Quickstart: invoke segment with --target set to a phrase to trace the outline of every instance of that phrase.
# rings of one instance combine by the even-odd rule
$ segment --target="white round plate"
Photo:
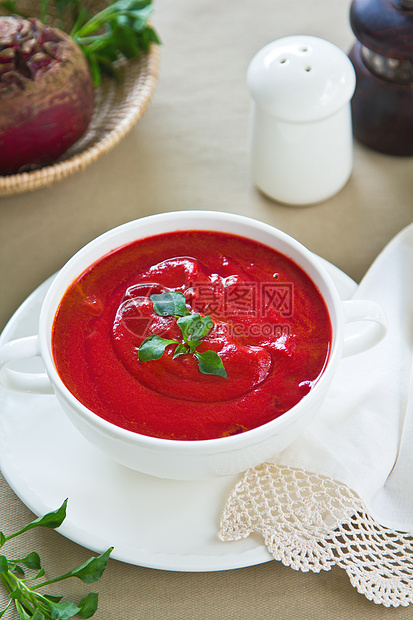
[[[234,542],[223,542],[218,539],[219,523],[226,500],[240,476],[233,476],[205,481],[175,481],[159,479],[132,471],[110,460],[86,441],[67,419],[53,395],[20,394],[0,387],[0,469],[9,485],[30,510],[39,516],[57,508],[68,497],[67,516],[59,531],[69,539],[95,552],[101,552],[111,546],[115,547],[111,557],[130,564],[165,570],[194,572],[227,570],[263,563],[273,559],[258,535],[251,535],[247,539]],[[31,294],[11,318],[0,338],[0,345],[12,339],[37,333],[40,308],[50,282],[50,278]],[[358,286],[339,269],[323,261],[334,281],[342,298],[349,298]]]

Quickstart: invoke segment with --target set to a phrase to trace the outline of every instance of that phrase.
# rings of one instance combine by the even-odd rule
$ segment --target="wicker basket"
[[[153,44],[148,53],[142,54],[140,58],[120,64],[119,69],[121,77],[119,81],[108,78],[104,79],[99,87],[95,89],[95,107],[92,119],[87,131],[61,158],[54,163],[33,171],[4,176],[0,175],[0,196],[16,194],[34,190],[49,185],[85,168],[119,143],[147,109],[157,82],[159,67],[159,46]],[[40,4],[39,0],[27,0],[20,5],[28,15],[38,16]],[[93,14],[105,6],[108,2],[83,2]]]

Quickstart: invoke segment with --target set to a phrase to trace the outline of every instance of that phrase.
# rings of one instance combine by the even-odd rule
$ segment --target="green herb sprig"
[[[100,85],[103,73],[115,77],[119,76],[115,65],[121,55],[128,59],[136,58],[149,49],[151,43],[160,44],[160,40],[154,28],[148,23],[153,11],[150,0],[120,0],[112,1],[106,8],[91,16],[82,4],[81,0],[53,0],[60,22],[60,28],[64,30],[64,16],[69,10],[74,22],[70,35],[82,50],[89,64],[95,86]],[[0,5],[9,12],[28,17],[19,10],[18,0],[1,0]],[[41,19],[45,24],[50,21],[49,7],[52,0],[41,0],[40,6],[41,12]]]
[[[151,0],[118,0],[88,19],[85,11],[80,11],[78,18],[70,34],[86,56],[90,66],[95,85],[99,85],[103,73],[107,73],[115,77],[117,76],[115,64],[121,54],[128,59],[136,58],[143,52],[148,50],[152,43],[160,44],[159,36],[147,22],[154,11],[151,6]]]
[[[146,338],[138,349],[139,360],[143,362],[161,358],[169,345],[175,345],[173,359],[186,354],[193,354],[197,360],[200,373],[216,375],[226,378],[227,374],[220,356],[214,351],[209,350],[202,352],[196,350],[213,326],[213,322],[210,316],[203,316],[199,313],[192,313],[186,308],[185,296],[181,293],[167,292],[160,294],[154,294],[150,296],[155,313],[161,316],[174,316],[181,331],[183,342],[163,338],[155,334]]]
[[[43,594],[37,591],[43,587],[75,576],[87,585],[98,581],[106,568],[112,548],[109,549],[97,557],[93,557],[70,571],[55,578],[39,581],[45,574],[38,552],[32,552],[23,558],[13,559],[7,559],[5,555],[0,555],[0,579],[9,593],[9,603],[0,613],[0,619],[13,604],[21,620],[64,620],[77,616],[81,618],[91,618],[97,610],[98,602],[98,594],[92,592],[88,594],[77,604],[70,601],[62,601],[62,597]],[[33,521],[18,531],[7,536],[0,531],[0,549],[4,546],[8,541],[36,527],[44,527],[54,529],[62,524],[66,516],[67,499],[57,510],[49,513]],[[31,575],[25,576],[28,568]]]

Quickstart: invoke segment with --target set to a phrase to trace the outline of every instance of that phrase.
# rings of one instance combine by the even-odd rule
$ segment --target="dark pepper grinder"
[[[387,154],[405,156],[413,155],[413,0],[353,0],[350,10],[350,23],[353,31],[358,40],[350,52],[349,57],[355,68],[357,80],[356,90],[352,100],[353,132],[356,138],[362,143],[373,149]]]

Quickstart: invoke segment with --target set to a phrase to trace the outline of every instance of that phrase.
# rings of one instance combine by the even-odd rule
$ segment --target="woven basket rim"
[[[137,72],[133,84],[132,93],[128,93],[128,100],[124,107],[124,113],[115,127],[105,133],[92,145],[80,152],[58,162],[32,171],[19,173],[11,175],[0,176],[0,196],[18,194],[41,188],[63,179],[85,168],[115,147],[129,132],[146,111],[148,107],[156,87],[159,73],[160,56],[159,45],[152,44],[148,52],[143,53],[137,60],[127,61],[125,69],[125,73],[134,68]]]

